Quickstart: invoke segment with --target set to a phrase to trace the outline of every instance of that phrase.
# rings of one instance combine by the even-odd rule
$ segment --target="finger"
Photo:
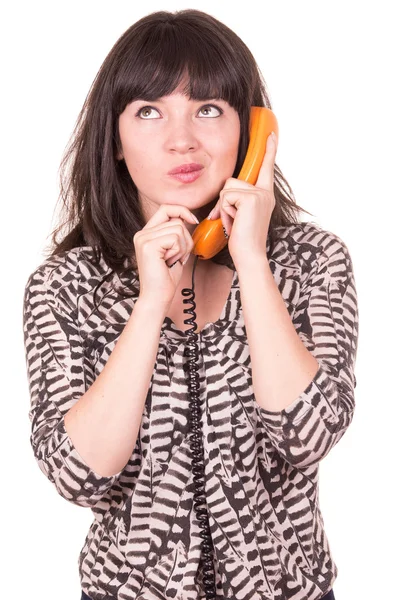
[[[181,245],[184,249],[183,256],[188,252],[190,253],[194,245],[192,238],[183,221],[185,220],[191,223],[198,224],[198,220],[188,208],[180,205],[165,204],[160,206],[156,212],[148,221],[141,231],[141,235],[145,235],[148,230],[153,228],[157,228],[157,232],[155,233],[155,237],[162,235],[161,231],[166,227],[170,227],[173,223],[177,222],[182,226],[183,240],[181,240]],[[179,229],[174,229],[175,233],[179,233]],[[150,231],[150,235],[152,236],[154,232]]]
[[[168,234],[163,232],[163,235],[159,238],[160,246],[160,255],[166,263],[169,268],[177,261],[182,262],[182,261],[188,253],[183,236],[175,235],[172,234],[172,231],[166,230],[171,232]],[[151,242],[153,243],[154,239],[152,238]]]
[[[225,198],[227,197],[231,200],[235,199],[237,200],[241,198],[241,189],[247,190],[247,187],[254,189],[254,186],[245,182],[236,180],[237,179],[231,179],[231,182],[236,184],[241,183],[240,189],[226,189],[226,186],[221,190],[219,199],[212,211],[209,214],[207,218],[210,216],[212,221],[221,218],[222,205],[225,204]],[[229,206],[234,206],[230,202]],[[237,186],[234,187],[237,188]]]
[[[186,225],[178,219],[176,221],[180,224],[182,225],[182,237],[183,239],[181,240],[182,244],[181,245],[183,249],[182,257],[184,257],[188,254],[190,254],[194,246],[192,236],[186,227]],[[168,222],[171,223],[175,222],[175,219],[172,219]],[[164,230],[165,227],[167,227],[167,223],[166,225],[160,228]]]
[[[274,187],[274,167],[277,149],[277,141],[273,139],[271,134],[267,137],[266,150],[262,163],[255,186],[272,192]]]
[[[220,198],[210,215],[212,220],[221,219],[227,234],[230,235],[233,223],[237,213],[237,208],[239,200],[242,198],[241,190],[236,189],[232,190],[227,190],[223,189],[221,192]],[[253,188],[255,186],[249,186]]]
[[[214,207],[210,212],[207,217],[207,219],[214,220],[220,218],[220,200],[218,200]]]
[[[178,236],[180,251],[176,252],[172,246],[168,247],[166,254],[166,256],[168,252],[167,261],[171,256],[176,258],[178,255],[185,256],[188,252],[190,253],[194,245],[192,237],[182,220],[178,218],[171,218],[170,220],[155,227],[147,228],[146,226],[141,233],[143,242],[146,236],[150,239],[161,237],[163,237],[168,233],[174,233]]]
[[[227,236],[230,237],[231,232],[233,224],[237,211],[235,207],[227,204],[226,205],[222,205],[221,210],[221,215],[222,225]]]
[[[172,218],[179,218],[189,221],[187,222],[198,224],[197,220],[191,211],[186,207],[180,205],[166,204],[162,204],[159,208],[146,223],[145,227],[154,227],[160,224],[165,223]]]

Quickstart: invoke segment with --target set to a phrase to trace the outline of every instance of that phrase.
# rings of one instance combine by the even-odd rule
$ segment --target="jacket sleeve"
[[[358,339],[358,309],[355,282],[351,258],[346,246],[337,236],[331,233],[332,239],[322,251],[315,270],[302,285],[299,299],[292,318],[296,330],[303,343],[318,361],[319,367],[314,377],[302,394],[291,404],[280,412],[272,412],[259,407],[260,417],[266,428],[272,444],[287,462],[298,468],[310,466],[321,461],[342,437],[352,420],[355,406],[354,391],[356,380],[354,373]]]
[[[77,323],[65,308],[61,309],[56,292],[57,285],[56,280],[50,283],[48,275],[38,269],[29,278],[25,288],[23,304],[23,324],[27,372],[30,397],[30,405],[29,418],[31,422],[31,431],[30,442],[36,459],[41,470],[55,486],[59,494],[72,503],[86,507],[93,507],[114,484],[122,471],[112,476],[100,476],[81,458],[65,428],[64,416],[72,406],[87,390],[85,378],[90,375],[81,342]]]

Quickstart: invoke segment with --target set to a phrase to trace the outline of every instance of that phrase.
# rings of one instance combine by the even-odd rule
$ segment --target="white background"
[[[29,403],[22,333],[22,296],[27,277],[43,260],[42,252],[54,224],[53,215],[58,194],[58,167],[78,114],[97,71],[115,42],[133,22],[152,11],[197,8],[212,14],[234,30],[251,49],[265,77],[280,130],[276,161],[293,189],[298,203],[315,215],[311,219],[341,237],[350,250],[354,266],[360,311],[359,349],[356,366],[356,411],[350,429],[320,465],[320,502],[331,549],[340,572],[334,586],[336,600],[374,599],[397,597],[395,578],[396,497],[392,492],[397,467],[393,435],[396,430],[396,321],[395,300],[396,106],[395,73],[397,52],[392,2],[317,1],[231,2],[202,1],[189,4],[182,2],[73,1],[65,2],[12,2],[2,14],[1,37],[2,203],[1,352],[3,413],[1,442],[2,596],[33,600],[80,600],[77,558],[92,519],[91,511],[66,502],[36,466],[30,443]]]

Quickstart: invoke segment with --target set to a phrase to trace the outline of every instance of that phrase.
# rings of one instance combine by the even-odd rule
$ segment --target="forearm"
[[[88,390],[73,406],[65,416],[65,428],[80,455],[98,475],[109,476],[119,472],[127,463],[134,449],[139,431],[144,407],[157,354],[161,328],[164,316],[159,305],[154,309],[139,298],[135,304],[132,313],[103,370]]]
[[[294,401],[307,387],[317,372],[319,365],[317,361],[304,345],[295,329],[283,299],[272,274],[268,261],[264,258],[246,265],[238,272],[242,305],[252,367],[252,382],[255,398],[261,407],[269,411],[280,412]]]

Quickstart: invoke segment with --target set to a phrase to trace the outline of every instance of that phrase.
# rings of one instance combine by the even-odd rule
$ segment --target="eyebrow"
[[[132,101],[133,102],[156,102],[161,104],[165,102],[161,99],[162,97],[154,99],[150,99],[142,97],[139,97]],[[221,98],[217,97],[211,97],[213,98],[209,98],[200,100],[191,100],[194,102],[203,102],[218,101],[227,102]]]

